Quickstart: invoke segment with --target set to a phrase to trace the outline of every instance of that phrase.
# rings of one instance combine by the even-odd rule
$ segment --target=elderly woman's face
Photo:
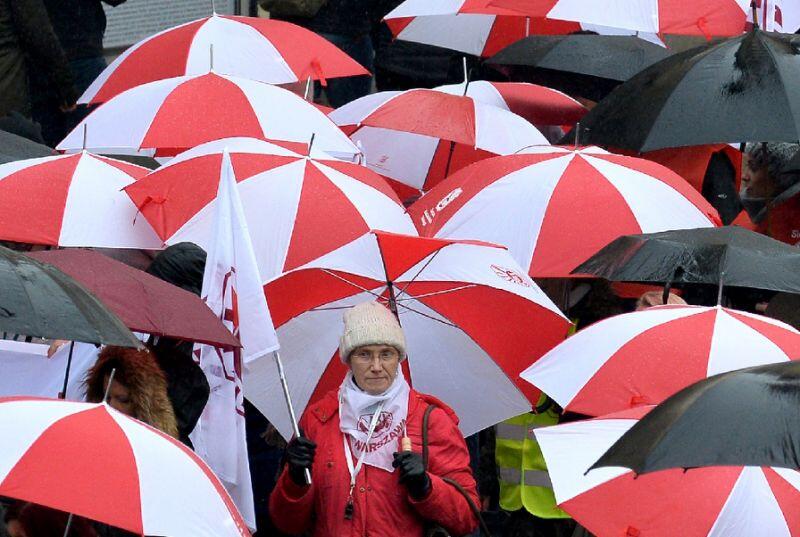
[[[751,169],[748,156],[743,154],[741,195],[751,198],[764,198],[769,199],[773,198],[778,194],[777,190],[778,186],[772,178],[768,175],[766,166],[755,170]]]
[[[356,383],[364,391],[372,395],[378,395],[384,392],[390,387],[396,376],[400,360],[400,354],[394,347],[386,345],[367,345],[355,349],[350,355],[348,362]]]

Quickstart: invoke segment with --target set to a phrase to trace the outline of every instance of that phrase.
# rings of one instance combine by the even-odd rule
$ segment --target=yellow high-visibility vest
[[[557,506],[543,454],[533,433],[536,428],[558,424],[559,418],[554,404],[548,409],[538,414],[528,413],[506,420],[496,426],[496,462],[498,469],[500,486],[499,503],[501,508],[507,511],[516,511],[524,507],[530,513],[537,517],[551,519],[571,517]],[[540,405],[546,400],[544,394],[539,401]]]

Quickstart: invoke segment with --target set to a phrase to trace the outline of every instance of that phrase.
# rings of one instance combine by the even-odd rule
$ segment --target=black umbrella
[[[0,246],[0,330],[6,333],[52,339],[58,339],[132,347],[141,347],[140,343],[118,318],[104,307],[101,302],[70,277],[52,266],[35,260],[25,255]]]
[[[503,49],[488,60],[488,64],[510,66],[514,68],[515,78],[522,75],[526,80],[556,88],[594,100],[599,100],[620,84],[654,63],[666,58],[671,53],[666,49],[633,36],[624,36],[585,34],[531,36],[516,42]]]
[[[745,34],[676,54],[652,65],[617,88],[580,121],[586,132],[580,135],[584,143],[644,152],[665,148],[720,143],[756,141],[797,141],[800,137],[800,43],[800,35],[769,33],[756,29]]]
[[[35,142],[4,130],[0,130],[0,164],[31,158],[36,158],[56,155],[55,151],[47,146]]]
[[[572,274],[592,275],[615,281],[654,283],[699,283],[751,288],[800,293],[800,249],[740,227],[728,226],[716,228],[703,228],[624,236],[613,241],[575,269]]]
[[[592,468],[611,466],[629,468],[638,474],[671,468],[693,468],[709,466],[771,466],[800,469],[800,362],[791,361],[742,369],[713,376],[696,383],[675,394],[653,409],[627,432],[594,464]]]

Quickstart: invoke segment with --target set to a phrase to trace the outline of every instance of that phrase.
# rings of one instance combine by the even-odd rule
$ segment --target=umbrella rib
[[[458,291],[475,287],[478,285],[474,284],[469,284],[458,287],[450,289],[432,292],[413,296],[407,295],[407,298],[402,300],[410,300],[422,298],[444,294]]]
[[[362,286],[350,281],[343,277],[327,269],[320,269],[325,273],[330,275],[346,283],[355,287],[376,297],[381,298],[380,294],[374,292]]]
[[[448,321],[442,320],[422,312],[410,307],[405,304],[398,304],[398,306],[402,307],[414,313],[418,314],[431,320],[439,322],[446,325],[463,331],[460,327]]]
[[[406,284],[395,297],[395,300],[399,300],[400,296],[407,293],[405,292],[408,288],[421,274],[434,259],[438,254],[442,250],[438,248],[434,253],[428,260],[420,269],[414,277],[406,283]]]

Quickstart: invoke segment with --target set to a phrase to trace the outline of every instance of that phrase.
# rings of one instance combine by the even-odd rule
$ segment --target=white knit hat
[[[406,356],[406,341],[401,327],[395,315],[386,307],[376,302],[372,301],[358,304],[344,312],[344,331],[340,339],[339,352],[341,361],[346,364],[350,354],[358,347],[369,345],[388,345],[396,348],[400,354],[402,361]]]

